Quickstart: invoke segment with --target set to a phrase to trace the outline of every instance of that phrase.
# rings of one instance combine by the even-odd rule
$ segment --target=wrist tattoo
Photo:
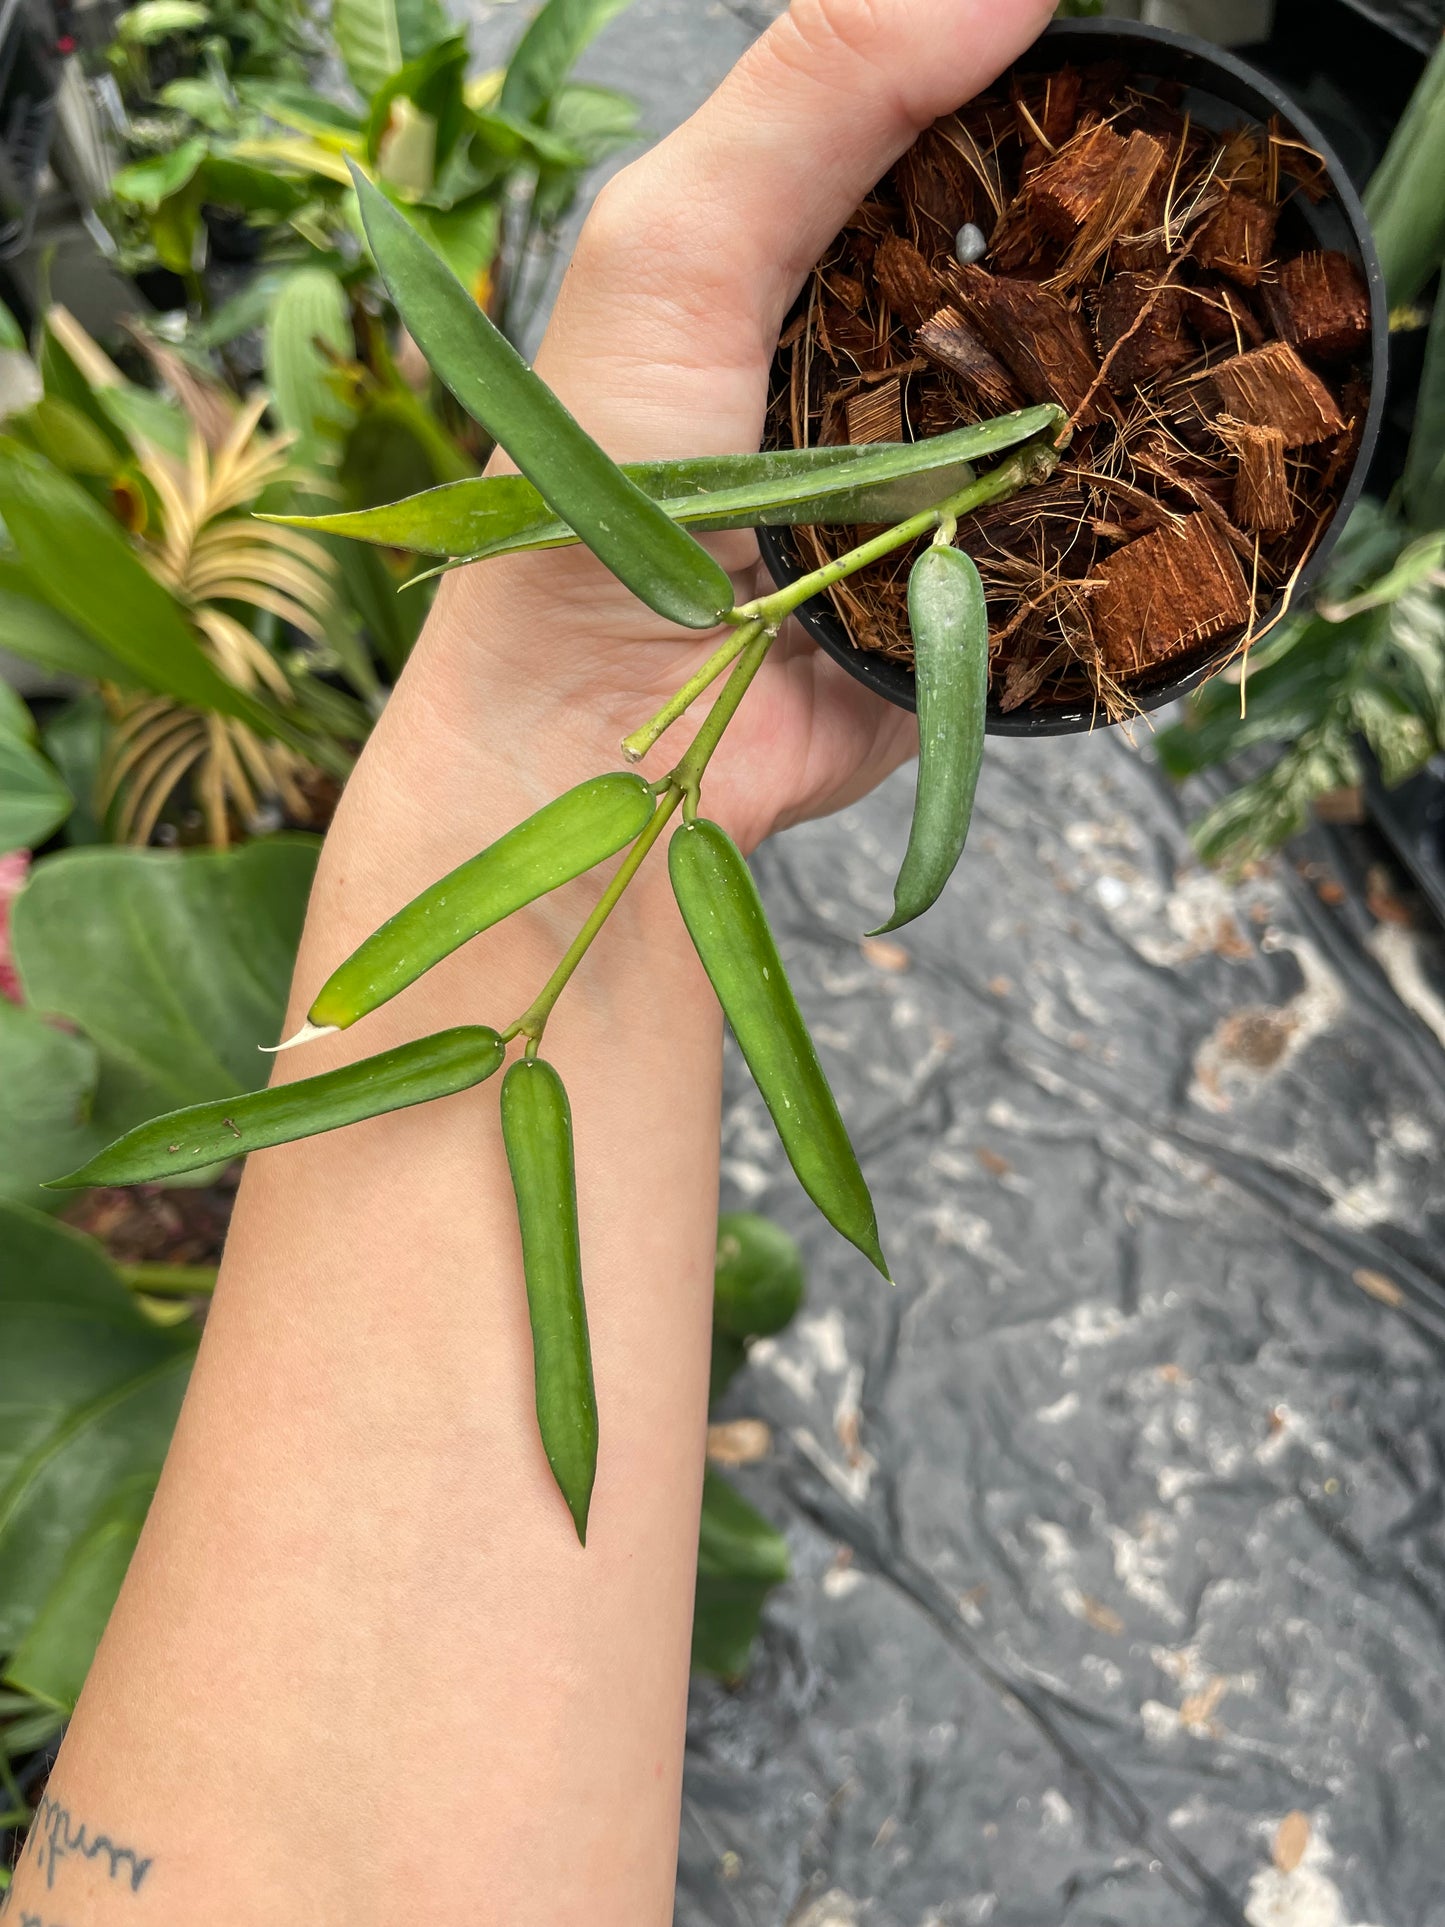
[[[44,1870],[47,1889],[54,1890],[57,1873],[69,1858],[77,1856],[99,1867],[109,1881],[127,1883],[132,1894],[138,1893],[153,1863],[151,1856],[141,1856],[135,1848],[117,1843],[106,1834],[93,1832],[87,1821],[75,1819],[68,1807],[47,1795],[41,1795],[16,1871],[29,1860]],[[41,1923],[38,1916],[20,1914],[21,1927],[33,1919],[38,1927],[61,1927],[61,1923]]]

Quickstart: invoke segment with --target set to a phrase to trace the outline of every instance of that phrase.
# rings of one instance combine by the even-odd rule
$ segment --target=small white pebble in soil
[[[955,242],[955,257],[961,265],[968,266],[980,260],[987,251],[987,240],[981,228],[971,222],[963,225],[958,231]]]

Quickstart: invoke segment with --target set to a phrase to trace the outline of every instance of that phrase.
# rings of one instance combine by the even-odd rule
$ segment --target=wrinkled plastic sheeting
[[[725,1408],[771,1424],[773,1450],[738,1483],[789,1536],[797,1577],[771,1600],[754,1666],[739,1688],[697,1683],[691,1711],[677,1919],[685,1927],[805,1923],[807,1927],[1214,1927],[1412,1927],[1445,1920],[1445,1730],[1442,1349],[1445,1345],[1445,1021],[1422,936],[1330,906],[1287,858],[1233,890],[1192,859],[1183,802],[1117,731],[1050,742],[990,742],[969,849],[944,902],[880,946],[858,941],[887,914],[911,802],[911,771],[841,817],[788,834],[760,852],[756,869],[791,973],[875,1192],[898,1287],[891,1291],[806,1206],[739,1060],[730,1058],[724,1125],[725,1202],[773,1213],[805,1244],[810,1300],[792,1329],[755,1349]]]

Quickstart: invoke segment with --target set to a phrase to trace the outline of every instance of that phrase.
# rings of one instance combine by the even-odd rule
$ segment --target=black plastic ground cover
[[[813,1269],[810,1302],[794,1328],[756,1350],[728,1405],[773,1427],[771,1456],[738,1478],[790,1538],[799,1575],[768,1609],[758,1663],[739,1689],[694,1688],[677,1920],[687,1927],[795,1922],[812,1927],[1205,1927],[1408,1927],[1445,1920],[1437,1818],[1445,1809],[1445,1419],[1439,1390],[1445,1361],[1445,1005],[1439,943],[1345,895],[1321,845],[1231,890],[1191,860],[1184,804],[1117,731],[1086,739],[990,744],[969,851],[943,904],[880,949],[857,937],[886,913],[911,801],[906,773],[865,806],[767,845],[757,867],[783,950],[874,1187],[898,1287],[890,1292],[809,1214],[739,1064],[731,1062],[724,1124],[726,1200],[775,1213],[803,1239]]]

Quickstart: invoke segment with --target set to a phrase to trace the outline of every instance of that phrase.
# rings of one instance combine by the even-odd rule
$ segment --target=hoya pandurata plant
[[[367,939],[321,986],[291,1047],[359,1022],[464,943],[541,896],[626,851],[595,905],[534,1001],[507,1023],[458,1027],[283,1087],[176,1112],[140,1126],[63,1181],[66,1186],[163,1181],[237,1156],[475,1086],[503,1067],[502,1127],[519,1217],[534,1350],[537,1421],[550,1466],[584,1543],[599,1440],[581,1270],[570,1111],[559,1074],[540,1054],[550,1013],[588,949],[653,848],[673,826],[666,861],[684,921],[802,1185],[824,1216],[888,1277],[871,1197],[787,978],[746,861],[726,833],[700,812],[710,760],[786,619],[803,601],[881,558],[923,541],[909,580],[921,742],[915,813],[888,929],[921,915],[940,895],[963,849],[983,745],[989,635],[978,570],[956,542],[967,515],[1051,475],[1064,411],[1041,405],[918,444],[804,449],[617,467],[583,431],[382,192],[356,177],[368,240],[400,315],[441,381],[517,463],[519,474],[456,482],[374,511],[294,520],[297,524],[467,561],[581,540],[650,609],[691,631],[724,630],[708,660],[622,746],[633,764],[720,678],[727,677],[690,745],[667,774],[649,782],[633,769],[602,773],[558,798],[426,890]],[[691,533],[770,523],[885,525],[879,534],[785,587],[738,606],[727,574]],[[980,474],[975,460],[1004,457]]]

